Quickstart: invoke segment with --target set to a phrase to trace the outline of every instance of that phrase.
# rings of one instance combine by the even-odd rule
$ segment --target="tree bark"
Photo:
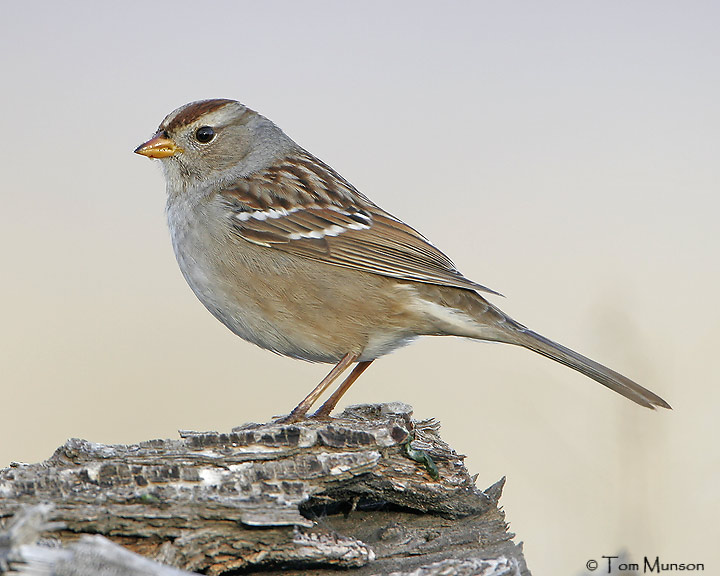
[[[520,545],[514,543],[498,504],[504,479],[483,492],[476,488],[463,463],[463,458],[440,439],[436,421],[414,421],[409,405],[394,404],[352,406],[336,418],[295,423],[246,424],[228,433],[182,431],[180,440],[153,440],[134,445],[102,445],[76,439],[70,440],[45,462],[33,465],[15,464],[0,473],[0,573],[24,569],[47,575],[150,574],[166,575],[199,572],[210,575],[237,574],[336,574],[339,568],[353,575],[529,575]],[[47,532],[52,540],[37,540]]]

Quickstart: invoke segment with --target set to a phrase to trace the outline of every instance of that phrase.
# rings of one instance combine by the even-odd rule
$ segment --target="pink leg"
[[[332,395],[328,399],[315,413],[312,417],[315,418],[323,418],[329,416],[341,398],[347,391],[350,387],[371,364],[373,360],[367,361],[359,362],[348,376]]]
[[[304,400],[297,405],[288,416],[278,420],[281,422],[288,423],[295,422],[304,418],[307,412],[323,393],[357,358],[358,354],[347,353],[339,362]]]

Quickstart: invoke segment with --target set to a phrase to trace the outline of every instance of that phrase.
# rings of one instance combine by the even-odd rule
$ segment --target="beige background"
[[[635,378],[669,400],[674,412],[647,412],[572,371],[522,350],[453,339],[426,339],[376,363],[347,396],[346,403],[404,400],[414,405],[417,417],[438,417],[446,439],[466,454],[482,488],[507,475],[504,506],[535,574],[579,574],[588,559],[625,551],[635,558],[659,555],[665,561],[706,563],[706,573],[719,570],[715,540],[720,509],[720,458],[718,448],[719,243],[720,13],[718,2],[341,2],[125,3],[21,3],[3,1],[0,30],[2,200],[0,238],[3,249],[0,345],[0,463],[43,460],[69,436],[111,443],[174,436],[179,428],[221,430],[288,411],[328,369],[267,354],[238,339],[210,316],[187,288],[174,261],[164,221],[164,186],[159,168],[131,153],[170,111],[190,99],[235,97],[276,121],[297,141],[329,163],[377,202],[421,230],[452,257],[466,275],[507,295],[496,301],[518,320]]]

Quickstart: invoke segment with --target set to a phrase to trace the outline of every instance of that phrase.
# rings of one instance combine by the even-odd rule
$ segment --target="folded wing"
[[[226,201],[231,227],[239,237],[249,242],[329,264],[400,279],[455,287],[498,294],[492,290],[467,279],[456,269],[451,260],[418,232],[372,203],[326,165],[308,155],[299,157],[249,178],[219,193]]]

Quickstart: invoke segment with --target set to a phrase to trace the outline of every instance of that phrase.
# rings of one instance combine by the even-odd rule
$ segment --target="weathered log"
[[[22,516],[0,539],[0,573],[4,554],[15,567],[41,559],[47,567],[52,549],[67,563],[70,553],[75,575],[98,574],[98,558],[110,553],[116,576],[124,560],[136,567],[125,573],[180,574],[177,570],[152,572],[151,564],[98,537],[78,540],[82,534],[101,535],[142,556],[182,570],[215,575],[234,573],[330,574],[341,568],[358,575],[383,574],[411,575],[451,574],[529,575],[520,546],[514,543],[498,506],[503,480],[483,492],[476,488],[459,455],[440,439],[436,421],[414,422],[410,406],[395,404],[353,406],[336,418],[295,423],[246,424],[228,433],[182,431],[180,440],[154,440],[128,446],[102,445],[75,439],[60,447],[50,459],[38,465],[16,464],[0,472],[0,516],[4,525],[15,513]],[[48,516],[50,508],[27,510],[26,506],[52,502],[52,537],[66,548],[47,548],[16,537],[23,517]],[[92,558],[92,567],[82,572],[80,558]],[[37,521],[36,533],[43,532],[42,522]]]

